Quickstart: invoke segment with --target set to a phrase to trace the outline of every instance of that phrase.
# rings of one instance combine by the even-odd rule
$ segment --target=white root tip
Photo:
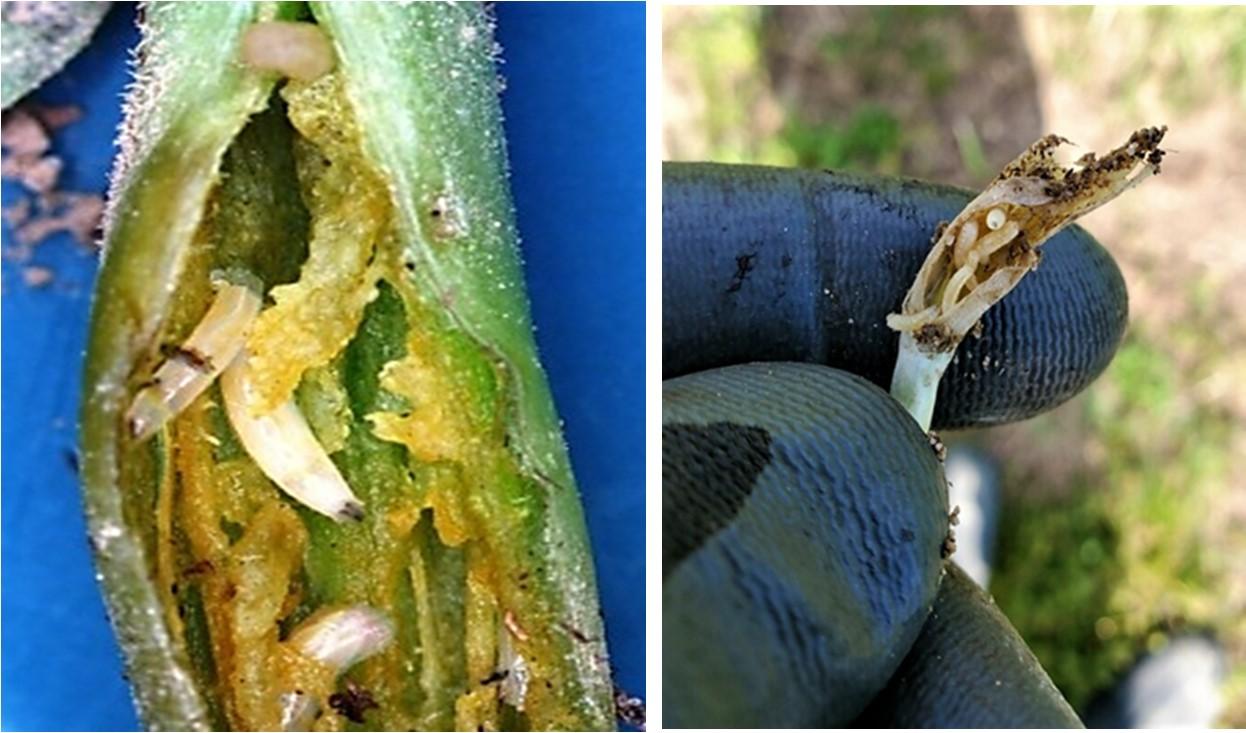
[[[245,449],[260,468],[281,490],[305,506],[336,521],[361,521],[365,516],[363,503],[356,497],[336,466],[316,439],[304,417],[291,399],[269,413],[257,417],[252,414],[252,407],[258,400],[247,364],[248,354],[243,349],[221,376],[221,389],[229,419]]]
[[[367,605],[360,604],[342,609],[320,611],[302,623],[285,642],[296,653],[325,665],[332,670],[335,678],[356,664],[382,651],[393,641],[394,627],[383,614]],[[321,709],[319,701],[301,689],[283,691],[279,698],[281,731],[304,731],[311,730]]]

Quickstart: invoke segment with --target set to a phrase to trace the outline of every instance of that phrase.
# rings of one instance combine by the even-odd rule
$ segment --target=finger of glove
[[[701,163],[663,164],[663,370],[665,378],[727,364],[764,360],[808,361],[846,369],[888,389],[898,349],[898,334],[887,327],[885,317],[898,309],[931,245],[931,237],[940,221],[950,221],[974,195],[962,189],[902,179],[854,174]],[[1064,402],[1089,384],[1107,366],[1124,333],[1128,307],[1123,277],[1109,253],[1081,228],[1074,225],[1043,245],[1041,266],[983,317],[979,333],[966,337],[940,385],[932,426],[937,429],[990,425],[1027,418]]]
[[[1084,726],[1014,628],[988,595],[953,562],[949,562],[932,610],[917,639],[885,689],[855,724],[862,727],[895,728],[1080,728]]]
[[[818,365],[765,363],[711,370],[667,381],[663,384],[663,676],[664,722],[671,727],[797,727],[844,724],[856,716],[882,688],[917,635],[935,595],[948,523],[946,488],[942,470],[926,436],[893,399],[860,377]]]

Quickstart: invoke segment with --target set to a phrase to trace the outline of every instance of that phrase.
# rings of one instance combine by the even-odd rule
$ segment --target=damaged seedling
[[[888,315],[887,326],[901,333],[900,348],[890,393],[907,408],[924,430],[929,428],[939,381],[964,336],[979,323],[984,313],[1012,290],[1026,273],[1038,267],[1041,244],[1077,219],[1159,172],[1164,151],[1158,147],[1166,131],[1166,127],[1139,129],[1126,143],[1102,158],[1087,153],[1070,168],[1055,163],[1054,151],[1068,141],[1053,134],[1040,139],[1014,161],[949,224],[940,226],[935,242],[904,301],[900,313]]]
[[[589,544],[566,449],[533,338],[509,197],[489,9],[472,3],[150,3],[105,223],[105,256],[97,283],[82,409],[82,480],[97,565],[143,721],[154,730],[336,729],[362,718],[374,729],[604,729],[614,722],[610,677]]]

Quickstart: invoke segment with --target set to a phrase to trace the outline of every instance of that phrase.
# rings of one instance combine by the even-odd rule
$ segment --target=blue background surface
[[[644,691],[644,5],[640,4],[550,4],[499,5],[497,13],[506,89],[503,99],[514,191],[538,342],[565,428],[590,525],[613,662],[620,685],[636,694]],[[23,284],[19,266],[5,259],[2,268],[2,593],[2,727],[7,730],[138,729],[119,656],[93,576],[73,461],[80,375],[96,256],[61,234],[36,247],[32,264],[50,268],[56,279],[39,290]],[[132,6],[118,6],[106,18],[90,47],[32,96],[46,104],[75,103],[87,114],[55,135],[53,151],[65,159],[60,189],[104,192],[122,90],[127,81],[126,52],[137,41]],[[6,208],[27,194],[7,180],[3,191]],[[13,232],[6,225],[3,233],[6,250]]]

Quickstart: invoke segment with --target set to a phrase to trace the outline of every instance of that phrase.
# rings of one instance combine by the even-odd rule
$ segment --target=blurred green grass
[[[1212,407],[1184,405],[1174,366],[1165,351],[1141,336],[1131,334],[1102,378],[1069,408],[1081,414],[1077,433],[1070,434],[1055,416],[1039,416],[1026,426],[1031,449],[1046,455],[1092,451],[1101,456],[1054,490],[1045,488],[1042,470],[1005,466],[1005,482],[1010,487],[1001,522],[997,565],[991,588],[1001,608],[1022,633],[1075,708],[1083,709],[1097,691],[1110,686],[1142,652],[1159,648],[1171,633],[1210,630],[1221,636],[1234,633],[1235,612],[1222,604],[1221,572],[1215,554],[1228,548],[1206,548],[1204,529],[1229,471],[1228,435],[1233,419]]]
[[[1244,314],[1224,311],[1225,289],[1235,287],[1202,262],[1184,259],[1183,242],[1143,239],[1133,252],[1152,293],[1167,286],[1161,275],[1179,262],[1188,274],[1180,291],[1166,301],[1141,298],[1132,303],[1130,332],[1106,373],[1082,395],[1054,412],[1006,429],[965,436],[1003,458],[1007,488],[992,593],[1071,702],[1082,711],[1097,693],[1111,686],[1142,652],[1159,648],[1175,633],[1210,631],[1228,648],[1231,668],[1221,724],[1246,726],[1246,582],[1240,557],[1246,557],[1242,480],[1234,471],[1244,439],[1243,417],[1215,398],[1208,382],[1242,383]],[[928,176],[919,163],[941,153],[931,122],[902,112],[886,94],[862,94],[821,115],[784,97],[766,64],[775,38],[764,9],[740,7],[674,9],[664,8],[665,65],[695,77],[704,123],[666,129],[667,154],[679,158],[837,168]],[[1214,109],[1232,108],[1235,120],[1246,107],[1246,12],[1236,7],[1052,8],[1026,8],[1046,45],[1034,59],[1039,75],[1088,92],[1077,102],[1091,106],[1108,121],[1161,113],[1173,129]],[[946,102],[961,74],[974,65],[987,41],[970,33],[947,49],[943,30],[964,18],[964,8],[877,8],[862,8],[849,28],[827,32],[813,47],[819,63],[853,71],[858,90],[899,86],[926,95],[909,106],[933,109]],[[952,122],[956,158],[965,182],[988,180],[1003,161],[990,158],[973,120]],[[1190,180],[1187,185],[1224,185]]]

